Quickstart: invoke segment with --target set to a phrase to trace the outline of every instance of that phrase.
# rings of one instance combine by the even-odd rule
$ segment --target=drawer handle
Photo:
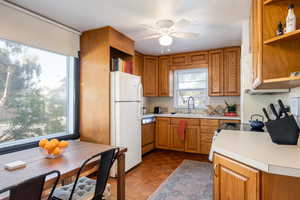
[[[216,170],[218,165],[216,164],[215,163],[213,169],[214,175],[217,179],[218,176]]]

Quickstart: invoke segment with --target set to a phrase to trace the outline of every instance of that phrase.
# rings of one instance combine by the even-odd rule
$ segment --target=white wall
[[[282,99],[285,104],[289,105],[289,101],[290,95],[297,96],[300,92],[300,88],[292,90],[292,92],[283,94],[273,95],[253,95],[245,94],[243,90],[252,88],[252,59],[251,61],[252,56],[250,52],[249,43],[250,42],[249,37],[249,21],[245,21],[243,24],[242,38],[241,61],[241,118],[243,122],[247,122],[252,114],[257,113],[263,115],[262,108],[267,106],[271,103],[277,103],[277,99]]]

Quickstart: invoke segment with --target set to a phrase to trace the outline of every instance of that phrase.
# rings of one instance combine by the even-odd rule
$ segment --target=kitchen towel
[[[185,133],[187,122],[184,120],[180,120],[179,122],[179,126],[177,132],[180,139],[183,140],[185,139]]]

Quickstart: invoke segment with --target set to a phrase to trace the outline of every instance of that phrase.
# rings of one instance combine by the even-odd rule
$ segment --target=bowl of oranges
[[[45,158],[49,158],[53,159],[61,156],[65,149],[68,147],[69,143],[66,141],[60,141],[57,139],[51,139],[50,141],[46,139],[43,139],[39,141],[39,143],[40,151],[47,157]]]

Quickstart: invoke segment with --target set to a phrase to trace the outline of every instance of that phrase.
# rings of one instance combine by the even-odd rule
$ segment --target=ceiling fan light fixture
[[[161,46],[170,46],[173,42],[173,38],[171,36],[167,35],[164,35],[159,38],[159,42]]]

